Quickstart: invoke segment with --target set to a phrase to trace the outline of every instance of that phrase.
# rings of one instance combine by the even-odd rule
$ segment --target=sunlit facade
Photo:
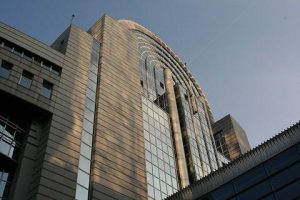
[[[0,108],[0,153],[1,157],[0,182],[0,199],[75,199],[79,200],[98,199],[164,199],[181,189],[206,176],[229,161],[217,152],[211,129],[212,115],[208,102],[201,88],[186,66],[165,43],[147,29],[131,21],[123,20],[117,21],[107,16],[103,16],[87,31],[71,24],[50,46],[42,43],[4,24],[0,24],[0,85],[1,103],[6,106]]]
[[[188,174],[189,182],[193,182],[205,176],[218,168],[216,150],[210,128],[205,102],[200,100],[206,98],[198,92],[191,79],[190,75],[180,62],[174,58],[169,49],[167,49],[149,36],[146,31],[142,31],[144,28],[134,24],[140,28],[133,30],[138,40],[139,51],[140,55],[142,102],[144,122],[145,146],[147,175],[148,191],[149,199],[162,199],[176,191],[180,188],[180,180],[178,180],[178,176],[174,160],[176,150],[172,133],[168,110],[168,100],[166,97],[166,86],[164,74],[164,69],[170,69],[172,73],[172,80],[175,93],[181,132],[182,133],[187,172]],[[124,23],[133,23],[127,21]]]
[[[216,145],[218,151],[220,152],[230,160],[233,160],[239,157],[243,154],[247,152],[251,149],[247,136],[244,130],[240,125],[231,115],[228,115],[212,124],[212,128]]]

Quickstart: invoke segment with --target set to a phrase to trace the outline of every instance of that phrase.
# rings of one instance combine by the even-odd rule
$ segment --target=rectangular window
[[[53,84],[45,80],[44,79],[42,88],[41,93],[41,95],[45,97],[50,99],[52,94],[53,86]]]
[[[27,88],[30,88],[31,86],[31,85],[33,78],[34,75],[31,73],[25,70],[23,70],[23,73],[20,79],[19,84]]]
[[[4,60],[3,59],[0,67],[0,76],[4,78],[8,79],[9,76],[12,68],[13,66],[13,64],[8,62]]]

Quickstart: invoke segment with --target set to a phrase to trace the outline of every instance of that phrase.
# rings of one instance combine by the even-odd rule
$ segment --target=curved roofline
[[[165,44],[161,39],[149,30],[141,25],[135,22],[130,20],[122,19],[123,20],[118,20],[119,23],[124,26],[131,30],[135,30],[140,32],[148,36],[159,44],[177,61],[187,74],[190,79],[194,85],[197,90],[199,94],[203,96],[208,108],[210,113],[211,113],[211,109],[207,99],[201,87],[197,82],[180,58]]]

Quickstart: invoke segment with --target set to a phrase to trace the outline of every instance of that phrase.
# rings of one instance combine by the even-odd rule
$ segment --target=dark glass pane
[[[231,183],[227,183],[229,184],[226,184],[222,186],[216,190],[212,192],[212,195],[213,199],[226,199],[234,195],[235,194],[233,186]]]
[[[283,185],[287,184],[296,179],[299,179],[300,177],[300,163],[297,163],[297,164],[285,169],[285,170],[277,174],[273,177],[270,179],[272,186],[276,189],[283,186]]]
[[[33,74],[29,72],[24,70],[19,82],[19,84],[27,88],[30,88],[32,82],[33,76]]]
[[[9,155],[10,145],[6,142],[2,140],[0,140],[0,152],[3,154],[8,156]]]
[[[261,180],[266,177],[266,175],[263,166],[260,166],[253,169],[252,169],[245,174],[237,178],[234,182],[235,187],[237,190],[237,192],[241,191],[253,185],[254,185]]]
[[[266,163],[265,162],[265,167],[268,173],[268,174],[272,174],[284,168],[300,159],[300,155],[298,153],[296,148],[294,147],[282,153],[281,153],[270,160]]]
[[[251,188],[250,188],[239,195],[238,196],[239,199],[245,200],[249,200],[258,199],[262,197],[268,193],[271,192],[271,188],[268,182],[269,181],[265,181],[259,184],[255,184],[255,186]]]
[[[41,91],[41,95],[45,97],[50,98],[52,93],[53,88],[53,84],[49,82],[44,80],[43,83],[42,89]]]
[[[4,78],[8,78],[10,74],[10,72],[13,66],[13,64],[8,62],[4,60],[2,60],[2,63],[0,67],[0,76]]]
[[[297,180],[299,181],[292,183],[294,184],[287,185],[286,187],[275,193],[275,195],[277,198],[278,199],[295,199],[300,197],[300,180]]]

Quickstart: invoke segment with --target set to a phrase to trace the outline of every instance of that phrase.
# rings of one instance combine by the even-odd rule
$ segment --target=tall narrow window
[[[41,91],[41,93],[40,94],[45,97],[50,99],[52,94],[53,86],[53,84],[45,80],[43,81],[43,85]]]
[[[12,68],[13,66],[13,64],[8,62],[4,60],[2,60],[0,68],[0,76],[4,78],[8,79],[9,76]]]
[[[25,70],[23,70],[23,72],[19,82],[19,84],[27,88],[30,88],[31,86],[31,85],[33,78],[34,75],[31,73]]]

